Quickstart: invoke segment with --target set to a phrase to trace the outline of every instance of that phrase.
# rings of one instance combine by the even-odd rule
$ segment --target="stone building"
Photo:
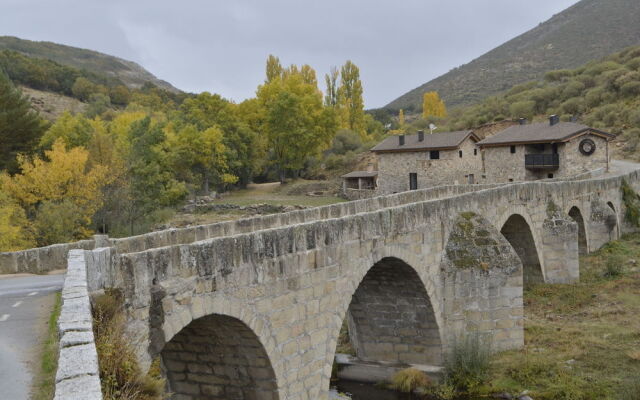
[[[477,143],[482,152],[481,178],[479,182],[498,183],[516,181],[525,181],[573,176],[578,174],[601,169],[607,170],[609,166],[609,153],[608,142],[615,136],[574,122],[560,122],[556,115],[549,117],[549,122],[529,124],[525,120]]]
[[[343,183],[343,195],[350,200],[354,200],[372,197],[376,194],[377,184],[377,171],[373,171],[373,166],[369,165],[366,171],[354,171],[344,175],[342,175]]]
[[[414,135],[404,135],[390,136],[370,150],[377,155],[378,163],[378,195],[387,194],[441,185],[471,183],[475,183],[482,168],[481,156],[476,144],[480,139],[471,131],[444,132],[425,135],[423,130]]]

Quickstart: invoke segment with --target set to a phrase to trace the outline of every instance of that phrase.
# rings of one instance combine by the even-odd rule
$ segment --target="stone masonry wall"
[[[487,220],[472,212],[464,212],[456,219],[443,255],[442,267],[442,278],[445,325],[449,327],[449,345],[466,333],[476,333],[490,341],[492,349],[497,351],[522,347],[524,340],[523,324],[522,271],[522,263],[508,241]]]
[[[502,329],[518,331],[517,314],[505,318],[509,302],[518,302],[522,276],[504,274],[509,268],[479,268],[448,270],[445,254],[458,215],[471,211],[492,225],[490,237],[500,245],[505,239],[495,234],[513,214],[522,215],[531,228],[533,242],[541,255],[549,244],[544,241],[544,222],[548,219],[547,205],[551,199],[562,211],[578,204],[585,215],[590,215],[590,203],[597,198],[621,208],[620,192],[621,176],[572,182],[535,182],[506,185],[445,197],[420,200],[422,195],[410,193],[405,199],[415,196],[416,202],[352,213],[345,216],[214,238],[194,243],[125,254],[116,251],[93,258],[96,264],[109,263],[98,268],[101,275],[88,280],[96,285],[111,285],[123,289],[131,333],[144,344],[139,355],[144,366],[193,322],[210,315],[224,315],[242,321],[254,334],[264,349],[274,373],[280,398],[290,400],[326,399],[338,336],[353,296],[373,266],[387,257],[401,260],[415,271],[431,303],[445,352],[460,330],[470,328],[463,318],[453,319],[448,316],[451,310],[486,328],[497,321],[516,325],[488,331],[494,341],[518,348],[518,340]],[[640,186],[640,172],[634,171],[625,177],[637,191]],[[464,301],[455,304],[457,292]],[[545,261],[541,258],[541,268],[546,271]],[[474,242],[483,236],[475,233]]]
[[[468,183],[468,174],[474,174],[476,182],[478,182],[481,168],[481,160],[480,151],[469,137],[461,145],[459,149],[440,151],[440,159],[434,160],[429,160],[429,151],[381,153],[378,154],[378,193],[383,194],[389,194],[409,190],[409,173],[417,173],[418,189],[422,189],[440,185],[464,184]],[[459,157],[459,151],[462,151],[462,157]]]
[[[58,269],[65,269],[67,266],[67,256],[70,250],[78,249],[82,249],[86,250],[93,249],[95,244],[94,240],[86,240],[73,243],[60,244],[14,252],[6,252],[0,253],[0,274],[29,273],[37,274],[52,271]]]
[[[62,292],[62,307],[58,322],[58,331],[60,339],[59,346],[58,367],[55,380],[55,400],[101,400],[102,396],[99,376],[98,361],[92,327],[92,319],[91,308],[87,286],[87,273],[85,259],[85,252],[81,250],[72,250],[69,255],[67,272]]]
[[[402,261],[391,258],[381,260],[369,271],[354,294],[350,305],[348,322],[351,341],[355,348],[358,358],[367,361],[380,361],[397,363],[433,365],[440,365],[442,361],[442,349],[438,327],[430,300],[416,272]]]
[[[194,400],[198,399],[219,400],[240,399],[253,400],[278,400],[278,395],[274,373],[264,349],[255,335],[246,325],[235,319],[218,315],[212,315],[193,322],[166,345],[162,353],[162,362],[167,374],[170,391],[174,400]]]

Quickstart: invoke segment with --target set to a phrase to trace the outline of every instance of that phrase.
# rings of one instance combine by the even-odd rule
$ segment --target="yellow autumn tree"
[[[3,175],[0,183],[6,193],[20,205],[34,222],[38,244],[43,245],[87,237],[93,232],[90,228],[93,216],[102,205],[101,196],[101,188],[110,182],[104,166],[96,165],[91,168],[88,165],[89,152],[80,146],[67,150],[63,140],[59,139],[54,142],[51,150],[45,151],[45,157],[31,160],[23,156],[18,159],[21,172],[13,176]]]
[[[401,109],[400,108],[398,117],[399,121],[399,125],[401,128],[404,127],[405,123],[405,118],[403,109]]]
[[[26,248],[33,247],[35,243],[31,226],[23,209],[12,199],[7,194],[0,185],[0,252],[14,251]]]
[[[423,102],[423,118],[436,117],[441,117],[443,118],[447,116],[447,112],[446,107],[444,103],[440,98],[437,92],[433,91],[424,93]]]

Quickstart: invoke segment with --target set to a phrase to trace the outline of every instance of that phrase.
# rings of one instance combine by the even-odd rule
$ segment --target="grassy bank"
[[[577,399],[611,399],[630,400],[640,399],[640,284],[640,234],[633,234],[607,245],[600,250],[581,259],[581,283],[569,285],[540,285],[525,293],[525,346],[523,350],[503,353],[494,358],[491,381],[493,387],[512,393],[519,393],[527,389],[533,399]]]
[[[48,323],[46,337],[42,348],[40,369],[37,373],[34,388],[33,400],[49,400],[53,398],[55,390],[55,377],[57,369],[58,357],[58,341],[57,322],[60,312],[62,303],[61,296],[59,292],[55,294],[55,301],[53,310],[49,318]]]

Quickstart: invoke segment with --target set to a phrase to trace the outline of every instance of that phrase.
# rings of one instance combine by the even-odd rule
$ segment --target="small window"
[[[463,153],[461,149],[459,152],[459,158],[462,158],[463,157]]]
[[[515,154],[516,152],[516,146],[512,145],[511,147],[510,145],[510,152],[511,154]]]
[[[417,190],[418,186],[417,181],[417,173],[410,173],[409,176],[410,190]]]
[[[440,155],[439,151],[430,151],[429,154],[429,158],[432,160],[436,160],[440,159]]]
[[[474,149],[474,156],[478,155],[477,154],[477,149]]]
[[[554,178],[554,174],[550,173],[549,175],[548,173],[548,177],[549,179]]]
[[[482,179],[486,179],[486,175],[482,175]]]
[[[509,182],[513,182],[513,179],[511,178],[508,179]]]

